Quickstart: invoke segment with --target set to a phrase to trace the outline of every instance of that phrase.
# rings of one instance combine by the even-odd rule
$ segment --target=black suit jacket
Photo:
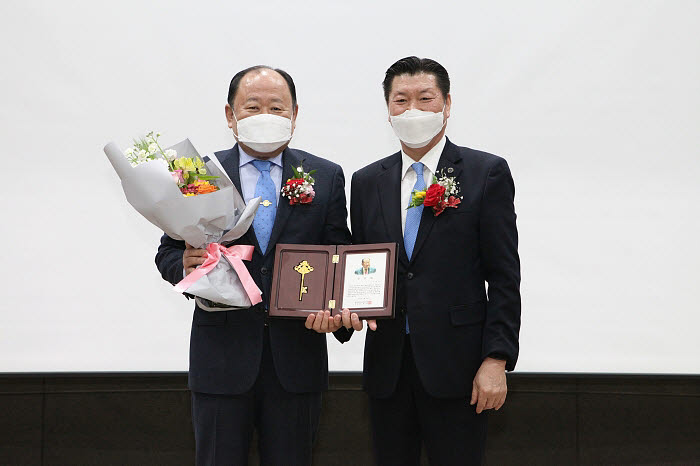
[[[513,370],[517,359],[520,318],[520,268],[517,247],[516,215],[514,211],[514,184],[506,161],[494,155],[454,145],[448,139],[436,170],[457,178],[463,198],[458,208],[448,208],[436,218],[431,207],[424,208],[412,258],[408,260],[403,244],[401,210],[406,208],[400,194],[402,158],[400,152],[378,161],[353,174],[351,189],[351,223],[354,243],[398,242],[400,246],[396,303],[397,317],[393,320],[380,320],[376,332],[367,332],[364,360],[364,386],[372,397],[388,397],[394,392],[398,378],[405,334],[405,316],[408,316],[411,343],[417,368],[426,391],[434,397],[468,397],[474,376],[485,356],[496,356],[507,360],[506,369]],[[488,283],[488,295],[484,283]]]
[[[263,294],[263,303],[245,310],[206,312],[195,305],[190,342],[189,386],[192,391],[217,394],[238,394],[248,391],[256,380],[260,366],[265,320],[269,320],[270,343],[276,371],[282,385],[288,391],[298,393],[320,391],[327,388],[328,380],[326,336],[305,328],[303,319],[267,319],[266,311],[269,301],[276,243],[309,244],[349,244],[350,235],[347,225],[347,214],[343,172],[339,165],[299,150],[286,148],[282,154],[283,172],[282,183],[293,177],[292,166],[298,167],[303,160],[304,171],[315,170],[315,198],[310,204],[290,206],[288,199],[280,196],[275,221],[266,253],[262,254],[252,227],[246,234],[231,244],[255,245],[252,261],[243,261]],[[164,279],[174,284],[182,280],[184,243],[163,235],[155,261]],[[215,153],[235,187],[241,192],[238,145],[231,149]],[[342,342],[349,338],[349,333],[342,328],[335,336]]]

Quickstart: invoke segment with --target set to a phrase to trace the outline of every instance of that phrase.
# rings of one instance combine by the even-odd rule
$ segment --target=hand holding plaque
[[[333,317],[342,313],[341,309],[346,308],[361,318],[393,318],[394,289],[396,278],[396,252],[397,248],[395,243],[376,244],[327,246],[291,244],[280,244],[276,246],[269,315],[280,317],[306,317],[310,314],[326,309],[331,311]]]
[[[327,311],[319,311],[317,314],[311,313],[306,317],[305,328],[316,331],[318,333],[331,333],[340,329],[343,325],[342,317],[339,315],[331,316],[331,311],[325,310]]]

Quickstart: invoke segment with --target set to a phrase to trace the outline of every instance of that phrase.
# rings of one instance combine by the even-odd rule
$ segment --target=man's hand
[[[186,248],[183,254],[183,266],[185,269],[185,276],[190,274],[198,266],[204,263],[205,259],[207,258],[207,254],[206,250],[202,249],[196,249],[187,243],[186,244]]]
[[[342,324],[348,329],[353,329],[360,332],[363,328],[363,324],[359,317],[357,313],[350,313],[349,309],[346,308],[342,310]],[[376,320],[367,320],[368,326],[372,331],[376,330],[377,326]]]
[[[503,405],[505,401],[507,393],[507,385],[505,371],[505,361],[487,357],[482,363],[474,379],[470,405],[476,404],[476,413],[479,414],[485,410],[492,409],[499,410]]]
[[[345,308],[342,311],[342,322],[344,326],[348,329],[353,329],[360,332],[363,328],[363,324],[359,317],[357,313],[350,313],[349,309]]]
[[[316,314],[309,314],[306,320],[305,325],[307,329],[311,329],[319,333],[329,333],[334,332],[342,327],[342,319],[340,313],[332,317],[330,311],[326,310],[327,311],[320,311]]]

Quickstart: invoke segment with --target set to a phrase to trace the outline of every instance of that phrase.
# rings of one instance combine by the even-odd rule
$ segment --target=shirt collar
[[[440,158],[441,155],[446,144],[446,137],[444,134],[440,141],[422,157],[419,161],[429,170],[431,174],[435,175]],[[402,157],[402,179],[404,179],[406,175],[411,168],[412,164],[416,162],[403,151],[401,151]]]
[[[244,151],[240,145],[238,146],[239,152],[239,168],[255,160],[260,160],[251,156]],[[267,160],[281,168],[282,166],[282,158],[283,152],[279,154],[279,155]]]

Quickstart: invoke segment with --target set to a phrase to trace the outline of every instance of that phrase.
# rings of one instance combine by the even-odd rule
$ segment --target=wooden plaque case
[[[378,244],[346,245],[328,245],[276,244],[275,260],[270,301],[269,315],[275,317],[296,317],[305,318],[311,313],[315,313],[321,310],[330,310],[333,315],[340,314],[345,306],[343,302],[347,286],[354,286],[355,297],[361,295],[363,283],[348,283],[363,280],[355,275],[367,275],[368,270],[371,274],[384,272],[383,297],[379,291],[373,295],[382,297],[382,303],[369,301],[362,307],[348,307],[352,312],[356,312],[360,318],[394,318],[394,298],[397,269],[396,243],[380,243]],[[347,267],[357,265],[357,260],[369,255],[385,254],[386,261],[375,265],[361,273],[362,265],[346,278]],[[349,296],[347,302],[353,302]]]

